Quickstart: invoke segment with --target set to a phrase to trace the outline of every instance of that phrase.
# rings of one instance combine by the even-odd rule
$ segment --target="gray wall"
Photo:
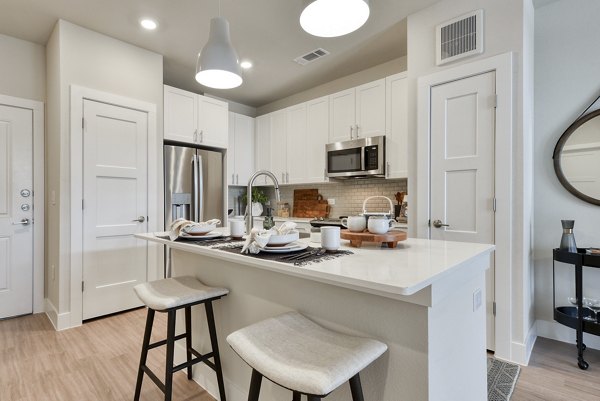
[[[0,59],[0,94],[40,101],[46,101],[45,76],[45,50],[44,46],[23,40],[0,34],[0,53],[2,56]]]
[[[561,234],[560,219],[575,219],[575,238],[579,247],[600,247],[600,207],[586,203],[574,197],[561,186],[553,170],[552,157],[554,146],[564,131],[600,93],[600,53],[598,43],[600,28],[598,21],[600,14],[600,3],[596,0],[578,0],[576,6],[569,0],[561,0],[537,9],[535,16],[535,165],[535,221],[534,230],[535,298],[538,335],[573,341],[574,334],[564,338],[564,328],[553,322],[552,307],[552,249],[559,245]],[[568,304],[566,297],[574,295],[574,279],[572,270],[563,265],[557,271],[558,294],[557,303],[563,305]],[[584,284],[584,297],[600,297],[600,271],[593,270],[585,271]],[[586,345],[593,345],[593,340],[587,339]],[[600,346],[600,341],[595,341],[596,347]]]

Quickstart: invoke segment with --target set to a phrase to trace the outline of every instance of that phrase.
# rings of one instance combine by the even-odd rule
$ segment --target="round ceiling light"
[[[216,17],[211,19],[209,38],[208,41],[198,56],[197,62],[195,79],[201,84],[205,86],[217,89],[229,89],[237,87],[241,85],[243,81],[237,54],[230,41],[229,24],[227,20],[221,17]]]
[[[305,31],[315,36],[324,37],[336,37],[345,35],[359,29],[368,20],[370,13],[369,0],[313,0],[302,12],[300,18],[300,24]]]
[[[241,68],[245,69],[249,69],[252,68],[253,65],[251,61],[247,60],[245,60],[240,63]]]
[[[154,30],[157,28],[157,24],[154,20],[146,18],[147,19],[143,19],[140,21],[140,25],[144,28],[148,30]]]

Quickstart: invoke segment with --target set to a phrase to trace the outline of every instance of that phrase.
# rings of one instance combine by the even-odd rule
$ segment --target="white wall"
[[[78,26],[60,19],[49,41],[47,56],[49,67],[48,98],[59,103],[48,110],[48,148],[47,162],[49,173],[47,188],[48,193],[56,192],[56,206],[50,207],[47,219],[49,233],[53,236],[49,241],[47,266],[56,265],[57,275],[47,274],[49,294],[53,294],[51,301],[59,314],[67,314],[70,309],[70,209],[70,86],[76,85],[152,103],[157,105],[157,136],[162,138],[163,116],[163,67],[162,56]]]
[[[565,190],[558,181],[553,169],[552,158],[554,146],[564,131],[600,93],[600,81],[597,76],[600,69],[600,53],[598,49],[600,3],[596,0],[578,0],[576,7],[571,0],[562,0],[537,8],[535,15],[535,75],[535,223],[534,228],[535,294],[538,335],[574,342],[574,331],[553,322],[552,297],[552,249],[559,245],[562,230],[560,219],[575,219],[575,238],[579,247],[600,247],[600,207],[579,200]],[[574,275],[567,265],[557,266],[557,279],[558,287],[557,304],[567,305],[567,296],[574,296]],[[595,269],[584,272],[584,296],[600,297],[600,271]],[[585,341],[588,346],[600,348],[600,342],[597,337],[591,336]]]
[[[23,40],[0,34],[0,94],[34,100],[42,101],[46,101],[45,90],[45,50],[44,46]]]
[[[420,77],[492,56],[510,52],[514,52],[515,68],[513,147],[513,216],[514,224],[512,234],[513,239],[512,256],[510,321],[510,344],[496,349],[501,357],[523,363],[527,361],[528,348],[530,344],[533,324],[530,250],[532,217],[531,204],[532,190],[531,169],[532,107],[531,101],[532,61],[532,43],[533,7],[530,0],[508,0],[504,1],[482,0],[453,0],[441,2],[408,17],[408,64],[409,116],[409,179],[411,215],[415,216],[417,207],[426,203],[414,198],[419,184],[426,185],[417,181],[417,135],[417,81]],[[485,38],[484,53],[439,67],[435,65],[435,26],[445,21],[480,8],[484,10]]]

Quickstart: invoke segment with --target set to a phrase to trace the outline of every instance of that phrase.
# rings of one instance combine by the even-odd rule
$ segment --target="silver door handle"
[[[359,125],[357,124],[355,125],[356,131],[356,137],[358,140],[359,136]]]
[[[286,183],[289,183],[289,174],[290,173],[286,172]]]
[[[444,227],[448,227],[451,225],[447,224],[443,224],[441,220],[434,220],[433,223],[434,227],[439,228]]]
[[[353,127],[351,124],[350,129],[350,139],[353,139]]]
[[[203,143],[203,130],[201,130],[200,133],[200,142]]]
[[[236,174],[236,184],[240,185],[239,184],[239,176],[240,175]]]
[[[232,185],[236,184],[235,183],[235,174],[232,174]]]
[[[26,218],[22,219],[20,222],[14,223],[11,224],[13,225],[28,225],[30,224],[30,220]]]
[[[143,223],[145,221],[145,217],[144,216],[140,216],[136,219],[132,220],[132,222],[138,222]]]
[[[196,129],[193,134],[193,142],[197,142],[197,129]]]
[[[284,172],[280,173],[282,174],[282,182],[285,183],[285,173]]]

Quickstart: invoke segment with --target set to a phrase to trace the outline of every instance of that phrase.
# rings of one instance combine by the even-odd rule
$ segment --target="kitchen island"
[[[354,253],[300,267],[287,263],[256,258],[184,242],[172,242],[151,234],[137,234],[138,238],[169,245],[172,249],[172,276],[193,275],[208,285],[230,288],[230,294],[214,304],[216,321],[228,399],[232,401],[241,401],[247,398],[251,370],[228,346],[225,339],[229,333],[266,318],[294,309],[328,328],[351,334],[371,337],[386,343],[390,350],[361,373],[366,401],[395,401],[444,400],[479,401],[487,399],[485,332],[485,271],[489,266],[492,245],[409,239],[399,244],[395,250],[374,245],[358,248],[342,247]],[[203,309],[194,308],[194,344],[201,352],[210,349]],[[214,373],[203,366],[197,365],[193,378],[212,394],[218,394]],[[291,393],[266,381],[261,391],[261,401],[278,401],[291,399]],[[349,386],[344,385],[325,399],[333,401],[351,400]],[[183,360],[185,352],[179,347],[175,356]]]

